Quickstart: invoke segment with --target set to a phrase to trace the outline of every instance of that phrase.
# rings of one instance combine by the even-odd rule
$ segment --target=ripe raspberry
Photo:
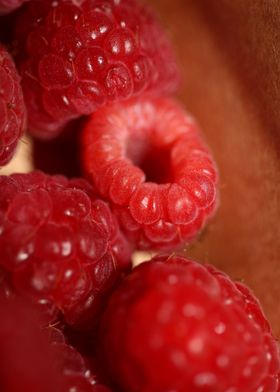
[[[107,204],[94,196],[93,188],[83,179],[69,180],[61,176],[48,176],[40,172],[25,174],[15,174],[9,177],[0,176],[0,251],[1,255],[0,266],[9,273],[9,278],[14,289],[48,308],[53,304],[62,311],[67,321],[73,323],[83,315],[88,313],[93,317],[105,299],[105,294],[111,287],[122,272],[130,268],[130,249],[120,230]]]
[[[101,109],[92,116],[85,128],[83,136],[83,156],[85,171],[95,184],[101,194],[111,202],[124,230],[140,249],[170,249],[194,238],[205,223],[207,218],[214,213],[217,203],[217,170],[212,157],[200,135],[198,128],[192,117],[185,113],[179,105],[171,100],[159,98],[143,98],[121,104],[117,104]]]
[[[59,312],[57,308],[52,301],[45,299],[40,299],[36,304],[36,309],[40,314],[42,325],[50,325],[55,324],[59,316]],[[0,268],[0,298],[13,299],[17,296],[17,294],[14,289],[11,281],[11,277],[9,273]],[[2,229],[0,225],[0,233]],[[0,221],[1,223],[1,218]]]
[[[279,348],[273,336],[259,304],[247,287],[231,281],[229,277],[209,267],[202,266],[190,260],[174,256],[158,256],[149,263],[145,263],[136,268],[122,283],[112,296],[103,318],[100,330],[102,345],[102,356],[105,361],[105,369],[111,374],[113,381],[125,391],[136,392],[160,392],[165,391],[184,392],[188,391],[221,392],[258,392],[275,392],[279,390]]]
[[[50,346],[40,327],[40,320],[32,307],[21,299],[17,298],[6,300],[1,297],[0,302],[0,388],[1,392],[17,392],[21,391],[36,392],[60,392],[59,385],[61,385],[62,378],[59,372],[53,365],[53,358]]]
[[[0,0],[0,15],[3,14],[5,14],[13,11],[21,6],[26,0]]]
[[[11,57],[3,46],[0,45],[0,166],[5,164],[12,158],[19,139],[22,135],[25,124],[25,105],[24,107],[23,97],[18,74]]]
[[[82,356],[72,347],[64,343],[55,343],[52,348],[54,350],[55,368],[59,370],[63,380],[62,381],[63,386],[60,390],[60,392],[70,392],[74,391],[81,392],[110,392],[110,389],[101,384],[98,380],[96,375],[92,374],[91,370],[87,367],[86,363]]]
[[[65,343],[64,335],[53,327],[41,328],[42,321],[34,308],[17,296],[12,299],[6,299],[0,296],[0,390],[4,392],[17,392],[21,391],[36,392],[98,392],[100,388],[104,388],[104,392],[109,392],[111,391],[98,382],[97,376],[93,375],[87,366],[82,356],[72,347]]]
[[[30,1],[25,11],[20,16],[17,25],[17,37],[19,41],[24,40],[19,51],[24,92],[28,108],[30,127],[33,134],[45,139],[55,137],[69,120],[94,112],[97,107],[103,106],[109,102],[122,100],[141,93],[145,90],[158,93],[174,91],[178,84],[178,74],[169,41],[155,19],[145,7],[138,4],[136,0],[82,0],[78,1],[66,0],[55,2],[48,0]]]

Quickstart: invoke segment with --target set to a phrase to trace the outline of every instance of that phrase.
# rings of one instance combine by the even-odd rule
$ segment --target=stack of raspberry
[[[28,132],[34,144],[33,159],[36,171],[0,177],[0,390],[4,392],[34,391],[51,392],[275,392],[280,390],[280,357],[278,344],[257,300],[245,285],[235,282],[212,266],[200,264],[181,255],[214,215],[218,205],[218,171],[212,155],[194,118],[172,97],[180,83],[179,73],[169,39],[149,8],[133,0],[46,0],[12,1],[0,0],[1,27],[0,37],[7,47],[0,46],[0,165],[4,166],[10,161],[24,132]],[[133,268],[132,253],[139,250],[161,252],[148,262]]]

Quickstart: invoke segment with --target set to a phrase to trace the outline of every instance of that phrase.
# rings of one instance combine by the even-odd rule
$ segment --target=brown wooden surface
[[[233,277],[244,281],[251,286],[261,301],[266,313],[271,321],[276,335],[280,338],[280,256],[280,119],[280,8],[279,1],[255,0],[149,0],[150,4],[161,14],[163,21],[170,31],[184,75],[180,96],[185,105],[199,120],[220,167],[221,183],[221,206],[218,214],[201,240],[186,253],[204,262],[210,262],[223,269]]]

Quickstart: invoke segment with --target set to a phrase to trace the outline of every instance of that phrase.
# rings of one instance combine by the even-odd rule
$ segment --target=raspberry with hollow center
[[[63,312],[66,321],[75,323],[82,315],[97,312],[105,299],[106,293],[125,270],[130,269],[130,248],[120,230],[118,225],[107,204],[95,197],[93,188],[84,180],[80,179],[68,180],[62,176],[49,176],[39,172],[26,174],[15,174],[8,177],[0,176],[0,251],[1,255],[0,266],[7,272],[13,288],[41,304],[53,304]]]
[[[22,91],[18,74],[13,61],[11,57],[3,46],[0,43],[0,166],[8,163],[14,154],[18,142],[23,133],[25,123],[26,115]]]
[[[146,90],[158,93],[175,91],[178,84],[178,73],[169,41],[165,34],[149,11],[134,0],[119,1],[111,0],[86,0],[76,1],[66,0],[55,2],[48,0],[30,1],[17,22],[17,37],[20,42],[19,59],[24,91],[28,109],[30,128],[33,134],[46,139],[56,136],[68,121],[83,115],[87,115],[109,102],[122,100],[141,93]]]
[[[279,347],[258,302],[244,285],[232,282],[228,276],[217,271],[212,267],[203,266],[185,258],[173,256],[158,256],[148,263],[144,263],[135,269],[124,280],[112,295],[101,324],[100,333],[103,365],[112,378],[112,382],[121,387],[123,391],[138,392],[159,392],[166,391],[183,392],[187,391],[222,392],[228,391],[249,392],[263,391],[268,392],[275,392],[279,390]]]
[[[123,229],[140,249],[171,249],[193,239],[204,225],[207,219],[214,214],[217,203],[217,170],[213,159],[200,134],[194,119],[190,116],[175,102],[169,99],[155,98],[141,98],[101,109],[93,115],[86,125],[83,134],[83,158],[85,171],[94,183],[101,194],[110,201]]]

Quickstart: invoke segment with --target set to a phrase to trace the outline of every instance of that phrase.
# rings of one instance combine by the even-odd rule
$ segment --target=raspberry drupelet
[[[0,43],[0,166],[7,164],[14,154],[18,142],[23,133],[25,125],[26,115],[22,91],[18,74],[13,61],[11,57],[3,46]]]
[[[48,313],[48,307],[55,307],[63,312],[66,322],[72,324],[86,322],[89,317],[94,318],[105,300],[106,293],[120,276],[130,268],[130,247],[121,232],[118,225],[107,204],[96,198],[92,187],[83,179],[68,180],[61,176],[48,176],[38,171],[27,174],[16,174],[9,176],[0,176],[0,251],[1,255],[0,266],[8,274],[7,279],[14,290],[30,298],[41,305]]]
[[[78,1],[64,0],[56,2],[49,0],[37,0],[28,2],[25,10],[21,14],[17,23],[17,38],[19,42],[18,56],[28,110],[30,129],[33,134],[44,139],[51,138],[57,135],[69,120],[94,112],[97,108],[110,102],[123,100],[147,90],[154,93],[173,92],[178,86],[178,73],[170,43],[165,33],[148,9],[134,0],[82,0]]]
[[[86,173],[102,195],[110,201],[123,229],[138,249],[172,249],[192,240],[204,225],[207,219],[214,214],[217,204],[217,170],[210,152],[203,140],[197,125],[192,117],[183,110],[175,101],[165,98],[142,98],[100,109],[92,116],[86,125],[83,133],[82,156]]]
[[[231,281],[229,277],[211,267],[203,266],[192,261],[178,256],[158,256],[148,263],[144,263],[135,269],[124,280],[113,294],[104,315],[100,330],[103,363],[105,371],[111,375],[113,384],[125,391],[134,392],[161,392],[165,391],[180,392],[275,392],[279,391],[279,347],[258,302],[248,288],[241,284]]]

